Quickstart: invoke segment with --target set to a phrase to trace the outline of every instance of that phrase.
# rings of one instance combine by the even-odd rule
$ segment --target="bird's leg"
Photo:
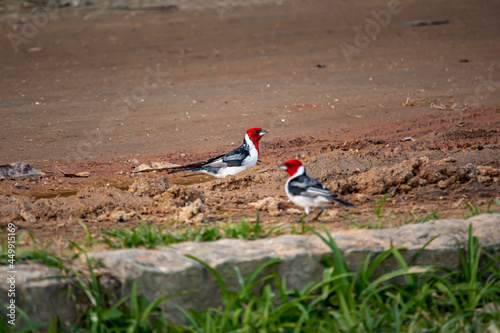
[[[302,217],[298,220],[293,222],[294,223],[300,223],[305,222],[305,218],[306,214],[303,213],[301,216]]]
[[[294,222],[296,223],[300,223],[305,222],[305,219],[306,217],[310,212],[311,211],[309,207],[305,207],[305,213],[303,213],[300,219]]]
[[[324,211],[324,207],[322,207],[321,210],[316,216],[313,220],[314,222],[314,220],[318,220],[318,219]]]

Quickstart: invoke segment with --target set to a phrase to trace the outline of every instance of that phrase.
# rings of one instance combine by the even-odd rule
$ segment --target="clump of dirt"
[[[205,217],[204,212],[205,212],[202,200],[199,197],[197,200],[186,206],[180,209],[178,216],[179,220],[186,223],[201,223]]]
[[[91,171],[92,176],[87,179],[69,180],[53,175],[34,180],[5,180],[0,182],[0,187],[5,195],[0,195],[0,217],[2,221],[15,221],[19,228],[33,231],[37,237],[51,239],[57,229],[57,235],[71,236],[75,230],[81,230],[75,223],[84,221],[93,234],[122,225],[135,226],[141,221],[179,229],[188,225],[221,221],[237,221],[243,217],[253,220],[258,210],[261,223],[272,224],[296,221],[303,210],[291,203],[285,195],[284,185],[288,175],[276,166],[286,159],[299,158],[303,161],[308,175],[320,181],[344,199],[356,204],[355,208],[330,207],[321,218],[333,230],[345,228],[351,220],[343,218],[354,212],[357,223],[369,223],[373,217],[373,201],[388,193],[393,193],[383,206],[395,214],[426,214],[439,210],[439,217],[460,217],[463,199],[485,205],[500,193],[500,150],[497,146],[463,149],[453,151],[416,149],[413,142],[385,142],[382,150],[380,142],[363,143],[363,149],[331,149],[332,145],[316,139],[302,140],[286,148],[286,158],[280,155],[283,151],[279,144],[274,145],[275,151],[266,146],[267,154],[258,165],[235,176],[217,179],[189,175],[148,173],[132,175],[122,171],[125,165],[117,162],[89,165],[77,168]],[[67,197],[39,198],[16,195],[18,185],[33,187],[38,191],[70,182],[84,188]],[[346,142],[345,147],[354,147],[352,142]]]
[[[371,195],[378,194],[384,194],[393,189],[404,193],[408,192],[413,188],[434,184],[443,189],[457,183],[463,184],[470,181],[475,181],[486,185],[499,184],[499,170],[489,166],[475,165],[471,163],[461,167],[457,166],[456,159],[450,157],[436,161],[431,160],[427,157],[416,157],[409,160],[404,161],[391,167],[373,169],[358,175],[353,176],[345,181],[340,181],[332,185],[336,188],[339,188],[341,193],[362,193]]]
[[[123,16],[123,12],[63,12],[16,52],[3,52],[2,64],[10,78],[8,96],[2,100],[3,123],[1,153],[2,164],[23,160],[48,173],[38,179],[0,179],[0,228],[5,227],[4,221],[15,220],[18,227],[34,232],[42,241],[72,235],[82,220],[93,233],[119,226],[135,226],[141,219],[162,225],[183,218],[192,223],[202,216],[210,223],[252,217],[259,208],[262,223],[293,221],[303,211],[290,204],[283,189],[287,174],[275,166],[293,157],[304,161],[308,174],[358,206],[351,210],[339,206],[338,212],[322,219],[333,228],[345,228],[348,222],[342,217],[352,212],[359,218],[373,218],[372,201],[394,189],[396,194],[387,200],[384,206],[393,211],[450,214],[463,215],[454,204],[460,200],[487,202],[499,195],[497,171],[500,167],[500,114],[498,94],[491,91],[497,81],[491,63],[495,62],[500,44],[491,42],[483,27],[500,24],[490,5],[475,1],[467,33],[458,24],[449,26],[457,44],[467,45],[474,65],[456,62],[456,49],[443,47],[439,29],[412,29],[399,24],[390,25],[381,39],[346,67],[342,53],[332,53],[332,41],[352,43],[352,35],[345,33],[345,23],[358,21],[364,4],[302,1],[276,6],[255,6],[253,10],[225,13],[224,23],[216,12],[200,14],[182,9],[166,19],[164,13],[149,11]],[[164,166],[202,161],[235,148],[246,128],[259,125],[270,132],[261,140],[259,165],[244,173],[222,180],[184,178],[151,172]],[[136,85],[147,81],[154,63],[158,81],[140,103],[130,102]],[[481,87],[490,93],[471,111],[460,106]],[[459,10],[441,2],[428,1],[436,14],[461,15]],[[3,36],[20,25],[3,14],[6,24],[0,26]],[[417,38],[423,42],[418,53],[412,48],[391,48],[394,44],[409,45]],[[138,112],[122,112],[111,106],[119,99]],[[409,12],[427,16],[427,6],[413,4]],[[132,167],[147,164],[150,174],[138,174]],[[0,40],[1,50],[13,50],[7,37]],[[439,57],[439,66],[447,69],[448,77],[433,69]],[[327,66],[315,67],[319,58],[332,60]],[[167,37],[163,31],[167,19],[172,26]],[[285,84],[292,69],[294,85]],[[489,87],[476,79],[488,76]],[[405,84],[389,84],[398,76]],[[246,46],[234,48],[236,39]],[[69,69],[72,73],[71,84],[67,83]],[[332,12],[342,19],[332,21]],[[113,36],[111,40],[92,36]],[[407,73],[419,73],[418,80]],[[69,177],[80,173],[90,177]]]
[[[39,199],[23,197],[0,196],[0,214],[7,222],[24,220],[31,223],[54,220],[59,221],[81,219],[86,220],[122,222],[145,219],[152,215],[161,216],[165,220],[171,220],[178,219],[184,222],[189,220],[203,212],[203,203],[205,196],[202,192],[190,186],[171,185],[164,176],[153,179],[139,179],[132,184],[129,191],[123,190],[109,186],[83,189],[73,196],[62,198]],[[202,221],[203,215],[196,219]]]
[[[71,197],[39,199],[4,195],[0,197],[0,215],[6,221],[22,221],[26,222],[76,220],[127,222],[145,219],[159,222],[163,221],[200,222],[204,219],[216,221],[224,214],[249,215],[257,209],[270,218],[282,216],[294,205],[289,204],[283,190],[286,174],[272,165],[258,166],[240,175],[193,185],[173,185],[166,176],[139,176],[127,191],[110,186],[84,188]],[[499,188],[500,171],[496,166],[499,151],[489,149],[477,150],[466,150],[451,154],[446,152],[403,154],[396,152],[376,153],[372,152],[334,151],[304,161],[309,175],[326,183],[329,188],[350,200],[363,204],[370,201],[372,197],[394,191],[404,194],[422,188],[433,187],[450,192],[457,186],[469,187],[476,183],[493,192]]]
[[[137,196],[153,196],[161,194],[165,192],[168,188],[172,186],[167,180],[164,176],[152,179],[148,178],[140,178],[135,181],[129,188],[129,192]]]
[[[148,212],[147,207],[152,204],[152,200],[148,197],[137,197],[130,193],[113,187],[99,187],[95,188],[86,188],[78,192],[76,195],[65,198],[56,198],[35,200],[34,198],[4,196],[0,196],[0,215],[4,217],[6,221],[12,221],[18,219],[25,219],[19,212],[23,211],[28,212],[38,221],[45,221],[53,219],[58,220],[65,220],[95,218],[105,215],[109,215],[117,211],[135,212],[139,214]]]
[[[284,206],[282,202],[272,197],[267,197],[265,198],[260,200],[249,204],[249,206],[253,207],[256,209],[260,211],[266,211],[270,214],[268,215],[274,217],[280,216],[283,211]]]
[[[199,199],[204,202],[206,196],[200,191],[192,186],[186,186],[174,185],[165,192],[163,196],[178,200],[182,203],[189,202],[187,203],[193,202]]]
[[[257,181],[257,183],[262,181],[259,175],[244,175],[243,177],[231,176],[227,177],[224,179],[216,180],[207,184],[203,186],[206,190],[230,191],[239,190],[243,190],[248,188],[253,185],[251,184]]]

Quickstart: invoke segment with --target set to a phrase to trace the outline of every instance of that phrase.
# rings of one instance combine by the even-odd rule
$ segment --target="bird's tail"
[[[355,205],[351,203],[341,199],[335,196],[331,196],[327,198],[331,200],[332,201],[334,201],[339,203],[345,206],[351,207],[355,206]]]
[[[171,168],[169,169],[168,174],[184,171],[192,171],[190,172],[202,171],[203,169],[203,167],[195,165],[187,165],[178,167]]]

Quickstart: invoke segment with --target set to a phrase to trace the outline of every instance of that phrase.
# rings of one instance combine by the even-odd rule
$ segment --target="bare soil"
[[[287,175],[275,166],[293,157],[303,160],[309,175],[321,181],[345,199],[356,204],[354,209],[332,206],[320,220],[333,230],[375,221],[373,202],[390,193],[382,214],[396,225],[413,215],[426,216],[437,210],[440,217],[461,217],[467,209],[462,199],[483,208],[500,194],[500,67],[497,60],[500,53],[500,4],[492,0],[475,3],[457,0],[452,8],[446,1],[402,2],[403,9],[358,53],[346,59],[340,43],[355,45],[355,25],[364,28],[374,11],[386,10],[388,2],[375,0],[360,3],[313,0],[226,8],[224,12],[212,10],[147,11],[105,10],[97,8],[61,9],[15,52],[8,38],[0,38],[2,91],[0,95],[0,163],[27,162],[48,173],[40,179],[0,180],[0,224],[3,229],[10,220],[45,242],[83,235],[79,222],[84,222],[92,232],[133,226],[144,220],[173,228],[247,218],[255,220],[257,208],[262,222],[269,226],[299,220],[301,212],[286,199],[283,186]],[[131,174],[138,164],[154,162],[190,163],[229,151],[241,143],[245,129],[258,125],[270,132],[262,141],[258,166],[232,177],[217,181],[203,176],[169,175],[165,173]],[[0,35],[21,31],[33,16],[29,11],[1,16]],[[449,24],[413,27],[404,24],[412,20],[449,18]],[[90,172],[90,178],[66,178],[59,170],[69,173]]]

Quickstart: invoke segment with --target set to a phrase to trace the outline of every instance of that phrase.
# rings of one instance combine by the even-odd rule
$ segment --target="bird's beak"
[[[278,168],[286,170],[287,168],[284,163],[283,163],[279,165]]]
[[[259,134],[261,136],[262,136],[268,133],[266,130],[262,129],[261,130]]]

